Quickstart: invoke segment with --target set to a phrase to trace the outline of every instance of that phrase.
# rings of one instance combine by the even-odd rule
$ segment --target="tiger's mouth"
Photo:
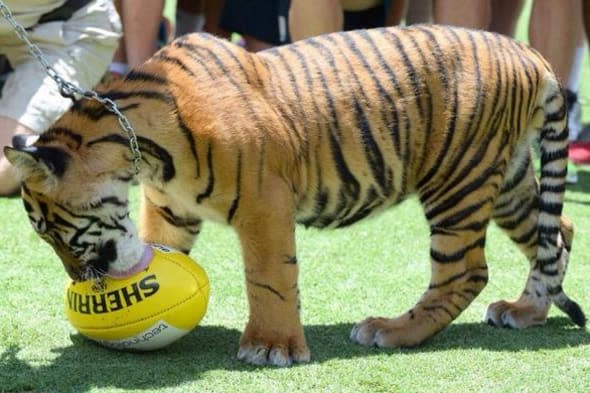
[[[80,279],[85,280],[95,280],[107,275],[111,263],[117,261],[117,251],[116,242],[111,239],[97,246],[93,257],[87,260],[83,265]]]
[[[154,252],[151,246],[147,245],[144,245],[143,252],[139,261],[126,270],[117,270],[111,269],[108,274],[108,276],[118,279],[126,278],[134,275],[147,268],[149,265],[154,255]]]
[[[124,263],[117,262],[117,254],[114,241],[110,240],[101,248],[96,257],[88,261],[85,265],[80,276],[80,280],[87,280],[100,281],[107,277],[117,279],[124,279],[134,275],[147,268],[153,257],[154,253],[152,248],[148,245],[143,245],[140,258],[136,258],[133,263]],[[122,270],[120,266],[126,266]]]
[[[94,251],[85,256],[75,256],[75,252],[65,251],[63,249],[52,244],[56,252],[60,258],[69,277],[75,281],[99,280],[108,275],[109,267],[112,262],[116,261],[117,257],[116,242],[113,240],[109,240],[97,246]]]

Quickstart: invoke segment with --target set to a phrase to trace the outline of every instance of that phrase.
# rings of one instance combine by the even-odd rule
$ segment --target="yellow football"
[[[209,283],[205,271],[193,260],[181,252],[157,245],[152,245],[151,250],[153,257],[145,269],[127,278],[119,279],[106,277],[99,285],[94,281],[69,282],[66,288],[65,309],[67,317],[75,329],[81,334],[101,344],[115,349],[147,351],[162,348],[190,332],[201,320],[206,312],[209,295]]]

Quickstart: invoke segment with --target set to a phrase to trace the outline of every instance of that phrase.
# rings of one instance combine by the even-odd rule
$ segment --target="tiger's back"
[[[406,29],[381,29],[332,34],[269,50],[252,56],[224,42],[202,36],[189,36],[176,42],[173,48],[158,55],[161,60],[175,55],[198,76],[205,68],[209,77],[190,91],[181,91],[186,84],[182,79],[173,95],[188,95],[187,101],[199,102],[197,111],[191,106],[183,112],[203,112],[203,107],[212,106],[206,123],[215,124],[213,139],[250,149],[261,161],[249,163],[259,168],[258,177],[267,169],[283,173],[294,186],[299,222],[309,226],[344,226],[397,202],[408,194],[417,191],[427,197],[444,182],[465,178],[471,164],[467,150],[481,161],[504,165],[522,140],[537,105],[536,99],[550,70],[545,62],[531,49],[499,35],[460,29],[420,26]],[[214,102],[223,102],[227,109],[221,114],[213,114],[216,108]],[[186,78],[184,73],[170,73],[170,77]],[[268,168],[263,159],[281,168]],[[480,150],[482,146],[491,148],[487,153]],[[201,117],[194,123],[203,124]],[[194,62],[194,52],[200,55]],[[204,150],[200,156],[211,154]]]
[[[381,208],[395,203],[409,193],[417,191],[427,199],[444,184],[465,182],[475,160],[503,168],[523,138],[538,102],[536,98],[543,86],[548,69],[546,63],[529,48],[498,35],[466,30],[420,26],[408,29],[383,29],[328,35],[264,52],[260,57],[268,69],[267,100],[271,110],[278,111],[278,116],[297,150],[300,177],[297,185],[299,221],[312,226],[345,226]]]
[[[567,154],[566,109],[560,86],[547,63],[532,49],[499,35],[441,26],[419,26],[329,34],[253,55],[211,35],[189,35],[175,41],[121,81],[100,89],[102,95],[116,99],[136,128],[143,157],[140,179],[143,185],[140,239],[165,244],[189,252],[205,218],[229,223],[239,235],[244,259],[250,317],[240,343],[239,357],[250,362],[283,365],[310,359],[298,312],[297,264],[294,231],[296,221],[308,226],[335,227],[347,225],[394,204],[413,192],[418,194],[430,226],[432,275],[426,292],[412,309],[397,318],[370,318],[356,325],[350,337],[360,344],[390,347],[417,345],[445,327],[467,307],[488,282],[488,272],[484,252],[487,224],[493,219],[527,256],[532,267],[524,291],[516,302],[498,301],[489,307],[486,319],[496,325],[520,328],[544,323],[551,303],[556,304],[581,326],[586,318],[578,305],[567,297],[562,288],[572,236],[572,227],[561,215]],[[61,225],[49,238],[71,273],[85,270],[96,258],[76,263],[77,259],[109,249],[114,261],[101,261],[101,270],[126,265],[118,256],[139,240],[126,225],[111,225],[113,216],[127,221],[124,187],[130,180],[128,141],[121,136],[117,120],[96,102],[79,103],[37,142],[36,149],[58,149],[68,156],[51,189],[29,176],[25,190],[30,218],[36,228],[49,221],[47,205],[57,210],[70,206],[67,218],[94,215],[93,223],[109,222],[112,231],[96,230],[90,225]],[[529,142],[540,139],[542,168],[539,186],[534,178]],[[37,173],[43,160],[20,162],[25,171]],[[6,153],[18,166],[20,156],[33,152]],[[80,177],[93,180],[82,189],[76,188]],[[101,205],[83,202],[101,195]]]

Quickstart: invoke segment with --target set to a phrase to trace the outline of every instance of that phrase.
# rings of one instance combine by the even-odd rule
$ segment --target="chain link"
[[[9,8],[0,0],[0,13],[12,27],[18,38],[26,44],[30,52],[37,61],[42,65],[49,77],[53,79],[58,86],[61,95],[66,98],[74,99],[76,94],[83,98],[97,101],[103,105],[106,109],[117,116],[119,124],[126,133],[129,140],[129,145],[133,155],[134,171],[136,175],[140,172],[141,155],[136,134],[128,119],[119,109],[116,103],[109,98],[102,97],[95,91],[82,89],[68,81],[64,80],[49,63],[39,47],[30,40],[28,34],[22,25],[15,20]]]

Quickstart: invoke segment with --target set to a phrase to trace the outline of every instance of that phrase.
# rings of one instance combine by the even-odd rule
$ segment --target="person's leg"
[[[433,19],[432,0],[412,0],[408,2],[408,8],[406,14],[406,24],[408,25],[422,23],[431,23]]]
[[[119,40],[118,46],[113,56],[112,62],[109,66],[109,70],[112,77],[119,77],[125,74],[128,70],[126,50],[125,47],[125,38],[123,35]],[[123,12],[122,7],[122,0],[114,0],[113,2],[116,10],[119,15],[122,15]]]
[[[292,0],[290,7],[288,21],[289,19],[289,31],[292,41],[295,41],[325,33],[338,31],[342,30],[343,24],[343,11],[340,0],[326,0],[322,1],[314,0]]]
[[[230,39],[230,32],[225,30],[220,27],[220,22],[225,0],[204,0],[204,6],[205,22],[204,29],[205,31],[220,37]]]
[[[110,2],[90,3],[90,4],[77,12],[68,20],[35,27],[28,32],[30,39],[39,45],[46,60],[61,77],[85,89],[92,88],[104,74],[115,50],[120,34],[120,22]],[[22,44],[15,36],[14,44],[6,48],[6,56],[13,69],[5,81],[0,99],[0,196],[10,195],[18,191],[18,182],[2,151],[3,147],[11,144],[12,136],[20,134],[41,134],[71,106],[72,100],[61,96],[55,82],[47,76],[43,67],[23,49]]]
[[[547,60],[560,80],[563,86],[567,84],[574,59],[576,47],[576,34],[581,25],[581,0],[561,0],[558,6],[553,0],[534,0],[529,28],[529,40],[532,46],[540,52]],[[568,183],[577,183],[577,175],[574,167],[570,165],[568,173]],[[568,92],[568,105],[572,106],[576,99],[574,92]],[[547,26],[552,26],[549,33]]]
[[[388,26],[396,26],[400,24],[407,12],[408,4],[408,0],[393,0],[390,7],[386,14],[386,18],[385,25]]]
[[[577,24],[576,35],[576,45],[573,56],[572,63],[567,81],[564,84],[570,98],[568,110],[568,116],[569,138],[572,141],[577,140],[583,129],[582,120],[582,109],[579,100],[579,92],[584,60],[586,53],[586,37],[583,25],[583,16],[578,16],[575,22]]]
[[[524,4],[524,0],[491,0],[492,17],[489,30],[495,32],[509,36],[514,37],[516,25],[521,14]]]
[[[569,156],[572,161],[578,164],[582,164],[586,165],[590,164],[590,143],[588,140],[588,134],[587,130],[583,130],[579,135],[575,135],[575,138],[570,132],[570,139],[581,139],[570,142]],[[582,0],[583,14],[583,26],[587,41],[590,42],[590,0]]]
[[[554,0],[534,0],[529,27],[529,38],[531,45],[541,53],[548,61],[551,65],[554,71],[562,83],[566,83],[568,79],[576,46],[576,30],[578,25],[574,22],[580,17],[580,0],[561,0],[558,5]]]
[[[31,129],[17,122],[16,120],[0,115],[0,196],[7,196],[14,195],[19,190],[19,181],[12,167],[4,156],[3,149],[4,146],[11,146],[11,141],[13,136],[19,134],[30,134],[34,132]]]
[[[490,0],[435,0],[433,6],[434,22],[439,24],[452,25],[478,29],[488,29],[491,19],[491,9]]]
[[[205,0],[178,0],[176,1],[177,7],[177,9],[182,9],[180,10],[186,11],[192,14],[198,14],[203,13],[204,4]]]
[[[129,67],[133,67],[141,64],[154,54],[157,48],[157,40],[158,32],[163,10],[164,0],[122,0],[121,9],[121,13],[123,24],[124,41],[126,57],[126,61]]]
[[[583,0],[583,12],[584,28],[586,33],[586,37],[590,40],[590,0]]]

